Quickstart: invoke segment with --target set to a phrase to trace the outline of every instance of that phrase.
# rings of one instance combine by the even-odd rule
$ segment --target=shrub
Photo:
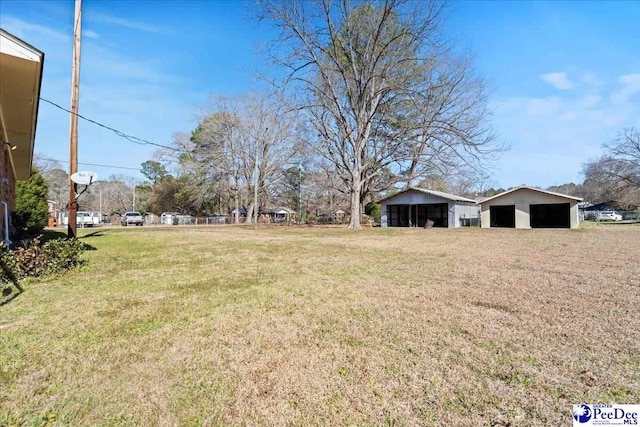
[[[47,265],[45,269],[45,274],[52,274],[72,269],[78,266],[82,261],[80,257],[85,248],[84,244],[76,239],[57,239],[46,242],[42,247],[42,251],[44,254],[46,259]]]
[[[9,274],[16,278],[31,277],[36,277],[44,275],[57,273],[77,267],[82,261],[80,257],[85,247],[83,243],[75,239],[54,239],[41,244],[40,237],[32,240],[27,247],[23,247],[8,251],[3,252],[0,256],[0,262],[4,263],[4,268],[0,271],[0,275],[3,281],[11,280]]]
[[[15,207],[16,211],[14,221],[17,232],[21,235],[34,235],[42,230],[47,224],[49,218],[49,214],[47,200],[48,191],[46,183],[41,174],[35,169],[30,177],[27,181],[19,181],[16,185]]]
[[[372,201],[365,206],[365,213],[369,216],[375,221],[373,222],[379,223],[381,219],[381,205]]]

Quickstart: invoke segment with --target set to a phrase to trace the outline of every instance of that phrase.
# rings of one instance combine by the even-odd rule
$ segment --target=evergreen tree
[[[49,214],[47,201],[48,193],[48,189],[45,181],[42,175],[36,170],[34,170],[28,181],[19,181],[16,186],[16,210],[14,223],[15,227],[18,232],[26,232],[30,234],[34,234],[40,232],[47,225]]]

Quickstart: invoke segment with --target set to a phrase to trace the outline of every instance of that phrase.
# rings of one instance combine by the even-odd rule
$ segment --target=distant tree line
[[[251,143],[251,134],[241,135],[246,131],[253,132],[251,125],[243,125],[239,107],[244,103],[264,102],[264,99],[219,100],[215,108],[190,135],[175,134],[174,147],[182,147],[182,151],[165,150],[157,153],[157,159],[144,162],[140,170],[148,181],[142,182],[123,175],[113,175],[95,184],[80,199],[80,210],[102,211],[104,215],[115,215],[134,208],[133,199],[135,193],[136,209],[145,213],[175,211],[198,216],[231,215],[235,210],[237,222],[250,222],[255,182],[255,153],[257,148],[261,156],[258,160],[258,183],[259,205],[264,207],[283,206],[297,211],[300,205],[303,218],[311,220],[330,215],[338,209],[350,209],[349,189],[330,164],[312,155],[305,145],[292,143],[294,150],[269,143],[266,139]],[[583,166],[584,182],[550,186],[547,190],[579,197],[591,202],[607,202],[621,209],[634,209],[640,207],[640,138],[636,128],[625,129],[610,143],[605,144],[602,156],[587,163]],[[68,174],[54,162],[45,162],[36,158],[36,166],[44,179],[40,184],[39,172],[18,186],[18,202],[24,211],[40,212],[33,215],[24,213],[18,220],[19,227],[28,228],[35,222],[44,224],[44,203],[36,203],[32,195],[46,184],[49,200],[64,211],[68,198]],[[493,196],[509,189],[496,187],[484,171],[456,169],[444,171],[435,169],[416,182],[416,186],[457,194],[474,199]],[[378,177],[366,199],[365,214],[375,212],[374,202],[382,196],[403,188],[394,186],[398,178],[388,171]],[[232,105],[235,109],[234,115],[227,114]],[[260,117],[252,113],[251,120]]]

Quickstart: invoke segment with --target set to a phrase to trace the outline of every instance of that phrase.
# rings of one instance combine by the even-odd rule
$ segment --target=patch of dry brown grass
[[[89,253],[90,264],[77,273],[45,283],[29,283],[25,293],[3,308],[0,326],[0,424],[34,424],[52,422],[92,425],[455,425],[568,425],[573,403],[637,403],[640,399],[640,228],[631,226],[582,230],[423,230],[377,229],[352,232],[342,229],[308,228],[273,228],[256,231],[233,227],[156,230],[113,230],[89,242],[99,250]]]

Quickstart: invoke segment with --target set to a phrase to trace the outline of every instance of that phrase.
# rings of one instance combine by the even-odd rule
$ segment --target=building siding
[[[541,204],[570,203],[570,228],[577,228],[579,224],[578,200],[576,200],[539,192],[524,188],[489,201],[480,203],[481,207],[481,226],[484,228],[490,228],[490,206],[497,206],[515,205],[515,228],[526,229],[530,228],[530,205]]]
[[[461,223],[460,218],[479,218],[479,208],[477,204],[468,203],[460,202],[455,203],[454,219],[455,219],[454,227],[460,227]]]
[[[411,205],[447,203],[448,207],[448,227],[455,228],[460,226],[460,216],[465,214],[467,218],[478,218],[478,209],[476,204],[468,202],[457,202],[431,194],[415,190],[411,190],[398,195],[381,202],[381,227],[388,227],[387,206],[392,205]]]

